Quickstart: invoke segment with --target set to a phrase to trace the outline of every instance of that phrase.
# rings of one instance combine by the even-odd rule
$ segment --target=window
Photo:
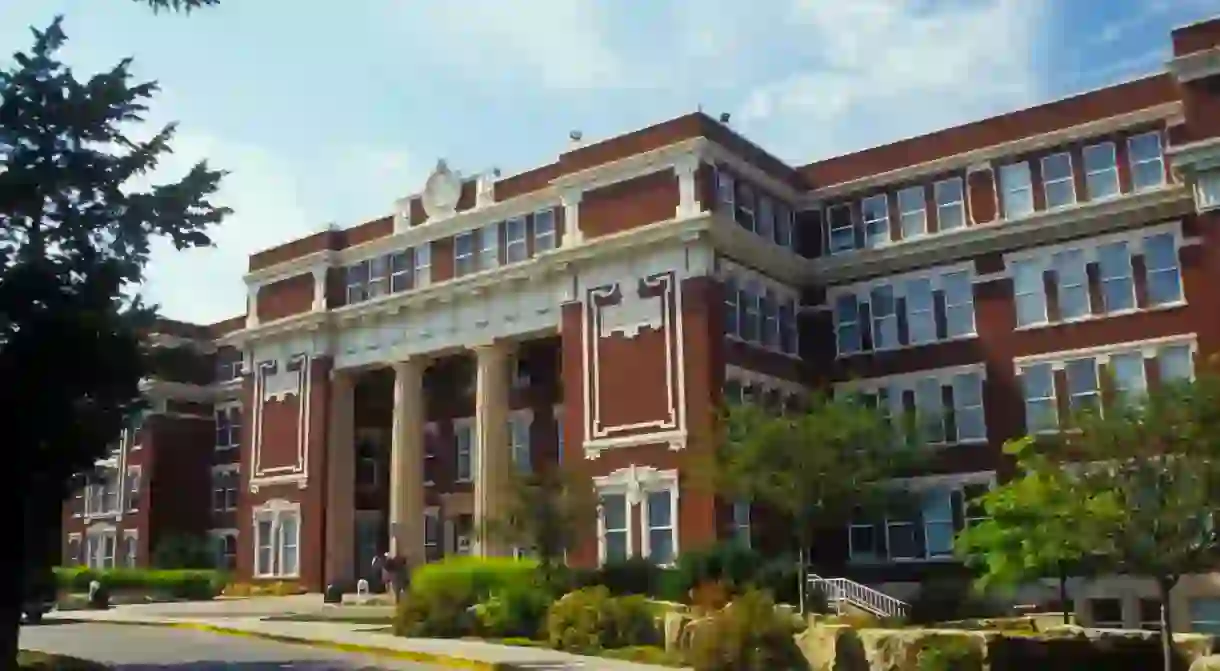
[[[726,278],[723,280],[724,302],[724,331],[726,335],[735,336],[739,335],[739,322],[738,305],[739,297],[736,280],[732,278]]]
[[[773,240],[774,232],[774,201],[770,196],[763,194],[758,197],[758,217],[756,230],[757,234],[769,240]]]
[[[751,547],[751,507],[749,501],[737,501],[732,504],[733,535],[736,541],[747,547]]]
[[[897,560],[908,560],[920,558],[922,554],[922,549],[919,542],[916,525],[913,520],[916,516],[913,511],[909,513],[887,516],[885,527],[886,531],[886,544],[890,559]]]
[[[381,460],[381,451],[377,442],[371,437],[366,435],[357,439],[355,447],[355,484],[361,488],[372,488],[380,484],[381,480],[380,468]]]
[[[486,270],[497,267],[500,263],[499,250],[499,224],[492,224],[477,230],[479,247],[478,252],[479,259],[478,264],[478,270]]]
[[[937,223],[939,231],[948,231],[960,229],[965,227],[965,215],[963,185],[962,177],[955,177],[935,183],[934,188],[934,194],[937,210]]]
[[[368,299],[369,266],[367,261],[363,261],[347,267],[345,272],[346,278],[346,299],[347,304],[353,304]]]
[[[945,316],[946,336],[951,338],[975,334],[975,325],[973,299],[973,287],[969,273],[962,271],[945,274],[941,279],[945,302]]]
[[[138,544],[138,536],[134,533],[128,532],[124,532],[123,542],[123,565],[128,568],[134,568],[137,566]]]
[[[85,512],[85,506],[86,492],[84,487],[76,490],[73,495],[71,503],[71,511],[73,516],[78,518],[83,516]]]
[[[607,494],[602,496],[600,502],[602,527],[602,564],[611,563],[628,559],[628,510],[627,499],[624,494]]]
[[[1139,601],[1140,625],[1140,629],[1151,631],[1159,631],[1161,627],[1161,603],[1159,599],[1153,598],[1141,598]]]
[[[1165,233],[1145,237],[1143,249],[1146,277],[1146,292],[1149,305],[1167,305],[1179,302],[1183,299],[1177,246],[1173,234]]]
[[[795,241],[793,235],[793,213],[790,207],[786,204],[777,200],[774,205],[775,209],[775,219],[774,240],[777,245],[787,248],[793,248]]]
[[[423,243],[422,245],[414,248],[413,253],[414,272],[413,273],[414,286],[418,288],[426,286],[430,283],[431,273],[430,274],[431,243]]]
[[[756,226],[755,217],[755,193],[751,185],[746,182],[738,180],[736,184],[736,219],[737,223],[747,230],[754,231]]]
[[[453,427],[454,433],[455,463],[455,480],[459,482],[470,482],[473,478],[473,461],[474,457],[473,432],[472,419],[455,420]]]
[[[865,235],[865,248],[872,248],[880,246],[888,243],[890,239],[888,204],[888,197],[884,194],[878,194],[861,200],[861,209]]]
[[[410,249],[395,253],[390,256],[390,292],[396,293],[408,290],[412,287],[412,274],[413,266]]]
[[[127,469],[127,507],[130,512],[138,512],[141,492],[141,466],[134,466]]]
[[[1103,302],[1107,313],[1136,308],[1133,274],[1129,249],[1126,242],[1117,242],[1100,246],[1098,250],[1099,272]]]
[[[1069,360],[1065,364],[1069,406],[1071,410],[1077,412],[1088,409],[1100,409],[1100,390],[1096,360],[1091,358]]]
[[[531,442],[530,438],[532,421],[532,417],[527,413],[516,413],[509,418],[510,453],[514,464],[519,473],[530,473],[532,469],[531,456]]]
[[[851,294],[846,294],[836,298],[835,311],[836,334],[838,354],[842,356],[856,353],[862,350],[862,337],[859,320],[859,307],[856,296]]]
[[[1058,426],[1058,418],[1052,366],[1047,363],[1024,367],[1021,371],[1025,410],[1026,430],[1031,433],[1053,430]]]
[[[1128,154],[1133,190],[1139,191],[1164,185],[1165,180],[1165,170],[1163,160],[1161,134],[1155,131],[1128,138]]]
[[[477,268],[475,254],[475,232],[468,232],[455,236],[454,241],[454,268],[455,276],[460,277],[474,272]]]
[[[990,490],[989,484],[967,484],[962,489],[962,503],[965,526],[969,526],[987,519],[986,511],[979,499]]]
[[[742,339],[753,342],[759,340],[760,322],[759,302],[761,291],[755,282],[746,282],[739,293],[740,326]]]
[[[1089,600],[1093,627],[1108,629],[1120,629],[1124,628],[1121,599],[1116,598],[1097,598]]]
[[[1194,379],[1193,354],[1189,345],[1174,345],[1160,348],[1157,354],[1157,361],[1159,373],[1160,382],[1169,382]]]
[[[1077,319],[1091,314],[1091,297],[1089,289],[1085,255],[1079,248],[1055,253],[1052,258],[1052,264],[1055,270],[1059,306],[1059,318],[1064,319]]]
[[[1100,144],[1090,146],[1083,148],[1083,158],[1085,174],[1086,190],[1090,200],[1094,200],[1116,196],[1120,192],[1114,142],[1105,142]]]
[[[925,490],[922,497],[922,514],[927,557],[942,557],[952,555],[955,532],[952,509],[952,489],[938,487]]]
[[[386,294],[389,290],[389,260],[387,256],[379,256],[368,260],[369,268],[369,280],[366,295],[369,299],[375,298]]]
[[[1115,355],[1110,358],[1109,371],[1113,379],[1114,390],[1119,397],[1128,401],[1137,401],[1145,395],[1147,386],[1144,362],[1142,351]]]
[[[555,425],[557,452],[557,460],[559,464],[563,464],[564,447],[565,443],[564,438],[564,433],[563,410],[561,406],[555,406],[553,410],[553,414]]]
[[[926,233],[926,209],[925,190],[923,186],[914,186],[900,190],[897,195],[898,207],[903,240],[920,236]]]
[[[1192,632],[1214,635],[1220,635],[1220,599],[1212,598],[1196,598],[1189,601],[1191,628]]]
[[[425,511],[424,518],[424,542],[425,556],[428,561],[434,561],[439,559],[443,556],[440,548],[441,534],[441,526],[439,509],[431,508]]]
[[[987,437],[986,432],[983,396],[983,385],[982,376],[978,373],[964,373],[953,376],[952,382],[956,436],[957,442],[974,441],[985,441]]]
[[[505,255],[507,263],[514,263],[526,260],[529,256],[526,221],[524,217],[516,217],[505,221]]]
[[[732,175],[724,170],[718,169],[716,171],[717,195],[717,202],[725,207],[727,212],[735,212],[735,183]]]
[[[761,342],[763,346],[770,348],[778,348],[779,340],[778,299],[771,290],[764,290],[760,296],[760,310],[762,318],[762,327]]]
[[[905,285],[909,342],[913,345],[929,343],[936,340],[936,329],[933,292],[931,280],[927,278],[919,278],[906,281]]]
[[[852,559],[870,561],[878,559],[882,556],[878,545],[879,537],[876,524],[864,521],[861,515],[856,515],[860,522],[851,524],[849,528],[849,555]]]
[[[236,510],[237,506],[238,485],[239,475],[238,471],[234,469],[213,470],[212,477],[212,489],[213,493],[212,506],[214,512],[224,512]]]
[[[299,569],[299,510],[292,508],[274,508],[257,511],[254,528],[255,559],[254,576],[259,577],[297,577]]]
[[[855,248],[855,232],[851,206],[847,204],[841,204],[829,208],[827,212],[828,232],[828,249],[831,254],[852,250]]]
[[[79,537],[70,537],[67,542],[67,546],[66,555],[63,563],[67,566],[74,566],[80,564],[81,550],[81,541]]]
[[[1199,213],[1215,209],[1220,206],[1220,170],[1210,169],[1197,173],[1195,178],[1194,193],[1196,204],[1196,209]]]
[[[556,234],[555,215],[554,210],[540,210],[534,213],[534,228],[533,232],[535,254],[556,248]]]
[[[1045,286],[1041,268],[1034,260],[1024,260],[1013,263],[1012,268],[1016,316],[1016,325],[1020,327],[1043,323],[1047,321]]]
[[[278,540],[280,545],[280,573],[290,576],[298,574],[298,547],[299,537],[298,520],[296,515],[282,515],[280,521]]]
[[[1000,198],[1003,216],[1008,219],[1014,219],[1029,215],[1034,211],[1034,206],[1030,167],[1026,161],[1002,166],[999,172],[999,178],[1001,190]]]
[[[240,445],[242,418],[240,405],[220,406],[215,410],[216,437],[216,448],[220,450],[236,448]]]
[[[215,536],[217,557],[217,569],[224,571],[232,571],[236,569],[237,561],[237,534],[234,532],[219,533]]]
[[[796,317],[796,301],[785,301],[780,306],[779,311],[780,333],[780,348],[783,353],[797,355],[799,347],[799,329]]]
[[[1062,207],[1076,203],[1075,188],[1070,153],[1063,152],[1041,158],[1041,169],[1046,205],[1048,209]]]
[[[919,379],[915,384],[914,393],[915,408],[920,430],[920,435],[923,442],[931,444],[943,443],[946,439],[944,404],[942,388],[940,381],[933,377]]]
[[[115,568],[116,537],[113,531],[105,534],[101,538],[101,553],[99,565],[104,569]]]
[[[648,492],[645,501],[645,511],[648,545],[647,557],[656,564],[663,565],[671,564],[675,558],[673,498],[669,490]]]
[[[870,303],[873,322],[872,328],[873,344],[873,349],[884,349],[898,346],[898,318],[896,312],[896,303],[892,286],[883,285],[874,288],[871,293],[871,299]]]

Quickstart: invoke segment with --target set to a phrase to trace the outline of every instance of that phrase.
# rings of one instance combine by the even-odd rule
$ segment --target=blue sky
[[[1220,0],[651,0],[222,0],[222,6],[185,16],[155,15],[129,0],[1,0],[0,58],[29,47],[28,25],[43,26],[63,12],[70,40],[64,57],[81,75],[109,67],[123,56],[134,56],[136,75],[162,83],[150,120],[181,122],[176,154],[161,164],[160,175],[178,175],[200,157],[231,171],[220,198],[237,213],[214,233],[216,248],[179,254],[158,246],[149,270],[147,295],[173,318],[211,322],[243,312],[245,295],[241,278],[249,253],[319,230],[332,221],[346,226],[388,213],[395,198],[415,192],[439,156],[468,174],[494,166],[511,173],[553,160],[575,127],[596,140],[694,110],[731,111],[733,126],[789,162],[802,163],[1112,83],[1163,68],[1172,27],[1220,13]]]

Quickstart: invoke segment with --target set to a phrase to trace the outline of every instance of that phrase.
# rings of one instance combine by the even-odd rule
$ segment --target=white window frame
[[[1189,369],[1188,373],[1183,379],[1193,380],[1196,374],[1194,358],[1196,347],[1196,343],[1175,343],[1159,347],[1156,351],[1156,358],[1160,382],[1162,383],[1183,378],[1173,374],[1165,367],[1168,360],[1167,352],[1185,353]]]
[[[898,190],[895,195],[898,211],[902,240],[917,238],[927,234],[927,218],[926,187],[922,185],[915,185]],[[912,208],[911,198],[916,198],[919,207]],[[912,226],[916,221],[919,226]]]
[[[425,242],[411,249],[411,259],[413,270],[413,288],[421,288],[429,285],[431,281],[431,242]]]
[[[142,467],[138,465],[127,466],[126,479],[126,502],[127,512],[138,512],[142,491]]]
[[[935,284],[931,276],[923,276],[906,279],[904,283],[903,293],[906,307],[908,331],[908,344],[912,346],[927,345],[938,341],[935,308]],[[928,304],[925,309],[916,309],[915,303],[912,301],[913,287],[927,285]],[[917,339],[914,325],[917,319],[922,320],[927,319],[926,323],[930,325],[930,336],[925,339]]]
[[[946,339],[953,339],[977,335],[977,321],[974,304],[973,279],[968,271],[963,270],[943,273],[940,277],[940,282],[945,302],[945,327]],[[963,277],[965,282],[965,300],[961,302],[951,302],[952,298],[948,289],[949,285],[949,278],[958,276]],[[959,333],[954,333],[951,327],[953,321],[950,316],[956,311],[969,313],[969,328]]]
[[[1041,174],[1043,185],[1044,199],[1048,210],[1066,207],[1076,204],[1077,196],[1075,188],[1074,169],[1071,153],[1066,151],[1041,157],[1040,162]],[[1067,168],[1067,176],[1058,176],[1052,179],[1047,179],[1048,169],[1048,160],[1061,159],[1066,160]],[[1067,201],[1053,205],[1050,198],[1051,187],[1065,184],[1068,188],[1067,194]]]
[[[733,174],[720,167],[716,167],[717,200],[719,204],[727,206],[728,210],[732,215],[735,221],[736,213],[736,189],[735,178]]]
[[[459,233],[454,236],[454,277],[460,277],[478,272],[479,254],[479,244],[481,236],[480,229]]]
[[[499,267],[501,263],[499,254],[500,250],[500,242],[499,238],[500,224],[497,222],[477,229],[475,241],[476,245],[477,271],[484,271]]]
[[[292,579],[300,577],[300,550],[301,518],[300,503],[279,499],[269,501],[253,511],[253,540],[255,553],[253,574],[255,578],[271,578]],[[270,522],[268,545],[272,566],[263,566],[260,549],[263,542],[260,524]],[[285,559],[290,550],[295,553],[293,560],[294,570],[284,571]],[[290,519],[294,521],[293,532],[290,537],[284,535],[284,522]]]
[[[889,201],[886,193],[878,193],[865,198],[860,201],[861,218],[864,230],[864,240],[865,248],[869,249],[886,246],[890,243],[891,237],[889,219]],[[875,204],[877,200],[881,202],[881,217],[870,216],[868,212],[870,204]]]
[[[982,374],[975,372],[965,372],[954,375],[950,381],[953,391],[955,442],[959,444],[987,443],[988,435],[985,406],[985,384]],[[968,413],[977,413],[982,431],[982,436],[972,436],[963,438],[961,417]],[[962,392],[967,384],[978,391],[978,404],[965,405]]]
[[[557,248],[556,233],[556,215],[554,209],[545,209],[534,212],[533,217],[533,237],[535,254]]]
[[[215,447],[216,451],[224,451],[239,448],[241,443],[241,436],[243,420],[242,411],[242,405],[240,401],[217,404],[214,413],[217,425]],[[222,415],[227,442],[222,445],[220,439]]]
[[[65,558],[65,564],[68,566],[77,566],[81,565],[81,558],[84,546],[82,534],[78,532],[68,534],[66,544],[65,550],[67,554]]]
[[[123,545],[123,566],[127,568],[136,568],[138,561],[138,547],[139,541],[137,529],[126,529],[122,531]]]
[[[1132,263],[1132,251],[1130,245],[1125,241],[1120,240],[1099,245],[1097,249],[1099,283],[1104,311],[1108,314],[1128,312],[1139,308],[1135,285],[1134,270]],[[1129,303],[1125,306],[1109,306],[1109,295],[1106,290],[1107,284],[1125,282],[1128,287],[1127,296]],[[1109,248],[1120,248],[1125,254],[1125,261],[1120,268],[1105,268],[1106,264],[1101,262],[1104,257],[1103,251]]]
[[[388,255],[389,275],[389,293],[397,293],[410,290],[413,286],[412,278],[413,264],[412,253],[410,249],[405,249]]]
[[[1146,293],[1149,306],[1164,306],[1177,305],[1184,302],[1184,287],[1182,279],[1180,254],[1177,237],[1173,233],[1165,232],[1144,236],[1143,241],[1143,252]],[[1149,241],[1155,239],[1168,239],[1172,250],[1172,265],[1155,268],[1149,264],[1150,257],[1148,253]],[[1151,290],[1153,276],[1163,273],[1172,275],[1178,290],[1176,299],[1159,301],[1155,300]]]
[[[768,194],[760,190],[756,195],[756,207],[757,205],[755,233],[760,236],[774,243],[775,217],[774,199]]]
[[[363,260],[344,267],[345,294],[346,304],[354,304],[368,299],[369,269],[369,260]]]
[[[533,469],[531,449],[532,441],[533,412],[529,409],[521,409],[510,412],[508,420],[509,448],[513,464],[518,473],[526,474],[531,473]],[[522,436],[519,432],[523,432]]]
[[[522,262],[529,259],[528,230],[525,216],[508,218],[504,223],[505,231],[505,264]],[[514,226],[518,229],[514,232]]]
[[[214,466],[211,471],[212,483],[211,489],[212,493],[211,508],[213,513],[223,513],[235,511],[238,506],[238,497],[240,485],[240,467],[238,463]],[[218,492],[222,507],[216,507]],[[230,493],[233,497],[230,506]]]
[[[658,470],[650,467],[632,465],[615,471],[607,475],[594,477],[593,482],[600,502],[607,496],[623,495],[625,508],[626,540],[626,553],[629,558],[635,555],[635,530],[639,530],[643,536],[640,540],[640,556],[648,558],[650,554],[647,509],[647,494],[668,492],[670,497],[671,543],[675,560],[680,554],[679,540],[680,532],[679,527],[681,519],[679,500],[680,496],[678,470]],[[606,539],[605,514],[599,510],[598,521],[598,548],[599,566],[606,563]]]
[[[381,255],[368,259],[369,277],[366,294],[367,299],[373,299],[390,293],[390,258],[386,255]]]
[[[836,348],[839,358],[853,355],[864,352],[862,327],[860,316],[860,306],[861,302],[856,294],[850,293],[835,298],[832,308],[836,335]],[[839,301],[849,299],[855,304],[855,318],[849,321],[844,320],[839,309],[840,305]],[[852,346],[844,348],[844,341],[842,333],[845,328],[855,328],[854,345],[847,343]]]
[[[763,289],[760,283],[755,281],[747,281],[740,284],[738,301],[740,307],[739,330],[741,339],[748,342],[761,343],[762,326],[760,301]]]
[[[935,182],[933,186],[934,198],[937,214],[937,232],[960,230],[968,226],[965,209],[965,183],[963,178],[959,176],[949,178]],[[956,219],[961,223],[948,227],[943,224],[946,220],[944,213],[951,210],[956,212]],[[947,199],[942,202],[942,193],[947,197],[953,196],[957,200]],[[950,186],[955,190],[956,194],[949,192]]]
[[[629,559],[634,556],[632,524],[632,512],[634,507],[631,502],[630,497],[626,492],[611,491],[599,493],[599,512],[597,522],[599,566],[605,566],[610,560],[608,556],[608,544],[607,540],[610,534],[623,534],[625,538],[625,555],[622,559]],[[611,528],[607,526],[605,511],[606,497],[621,497],[624,509],[623,520],[623,527]]]
[[[741,330],[739,307],[740,294],[736,278],[726,277],[723,282],[725,318],[724,327],[725,334],[730,337],[739,338]]]
[[[1058,431],[1059,419],[1059,412],[1056,386],[1055,381],[1055,366],[1049,362],[1038,362],[1020,366],[1019,372],[1022,377],[1022,395],[1026,432],[1031,433],[1052,433]],[[1029,371],[1036,369],[1041,370],[1044,366],[1049,378],[1049,396],[1029,397],[1029,389],[1025,381]],[[1045,404],[1052,410],[1048,414],[1050,421],[1047,426],[1041,427],[1032,426],[1030,410],[1031,404]]]
[[[460,483],[469,483],[473,481],[476,467],[475,462],[476,442],[474,428],[474,418],[466,417],[453,420],[454,475],[454,481]],[[466,471],[463,475],[462,468],[463,459],[465,459]],[[463,444],[462,436],[466,436],[465,444]]]
[[[757,232],[757,202],[759,194],[752,184],[745,180],[737,179],[735,196],[736,204],[734,215],[737,222],[741,227],[752,232]],[[748,218],[748,223],[742,220]]]
[[[1058,295],[1059,321],[1064,322],[1090,318],[1093,314],[1092,295],[1089,284],[1087,267],[1089,262],[1086,254],[1081,248],[1070,248],[1055,252],[1051,257],[1051,267],[1054,268],[1056,289]],[[1068,304],[1065,296],[1069,290],[1075,290],[1081,292],[1084,298],[1083,313],[1069,315],[1065,313],[1064,306]],[[1070,270],[1078,275],[1075,281],[1069,282],[1065,270]]]
[[[1046,324],[1049,320],[1043,265],[1035,259],[1022,259],[1012,263],[1010,269],[1013,284],[1015,321],[1017,328],[1021,328]],[[1018,306],[1024,297],[1028,301],[1030,297],[1034,297],[1040,310],[1038,319],[1022,323],[1022,313]],[[1029,290],[1022,290],[1018,279],[1022,268],[1029,269],[1035,279],[1035,286]]]
[[[881,351],[900,347],[897,306],[897,298],[893,285],[883,284],[872,287],[869,294],[870,317],[872,321],[873,351]],[[879,299],[885,296],[879,296],[879,292],[888,293],[890,308],[888,314],[881,314],[878,308]],[[884,333],[887,340],[886,344],[879,344],[879,335]]]
[[[1100,200],[1122,196],[1122,185],[1119,177],[1116,147],[1115,143],[1111,141],[1106,141],[1087,146],[1082,149],[1083,167],[1085,174],[1086,190],[1089,201]],[[1089,169],[1089,163],[1090,152],[1099,152],[1104,151],[1108,148],[1108,156],[1109,166],[1098,169]],[[1112,182],[1114,189],[1113,193],[1101,195],[1095,194],[1092,185],[1096,179],[1106,179],[1108,184]]]
[[[1146,396],[1148,385],[1147,374],[1143,352],[1135,351],[1116,353],[1110,357],[1107,371],[1110,375],[1114,382],[1114,390],[1128,401],[1137,403]],[[1118,374],[1119,362],[1130,362],[1138,373],[1138,384],[1131,386],[1121,384],[1122,379]]]
[[[214,544],[216,568],[222,571],[231,571],[236,568],[238,551],[239,533],[237,529],[212,529],[207,532]],[[229,560],[232,556],[231,567]],[[230,554],[230,543],[232,550]]]
[[[668,561],[656,562],[659,566],[672,566],[677,558],[678,540],[677,535],[678,497],[676,483],[671,486],[663,488],[649,488],[644,490],[640,499],[639,511],[640,515],[640,527],[642,535],[641,544],[641,556],[648,559],[652,560],[651,536],[654,531],[661,532],[668,532],[673,550],[673,555]],[[669,508],[669,524],[653,526],[650,513],[651,503],[650,498],[655,495],[667,500]]]
[[[932,487],[924,491],[920,503],[920,515],[923,527],[923,554],[925,559],[935,560],[953,556],[952,541],[949,550],[933,553],[929,540],[931,528],[949,526],[951,540],[957,533],[952,512],[953,493],[956,489],[951,489],[939,487]],[[947,499],[947,517],[933,518],[929,513],[930,509],[928,505],[929,497],[926,492],[935,492]]]
[[[856,242],[855,235],[856,223],[854,213],[850,203],[841,203],[827,207],[825,217],[827,235],[826,250],[828,255],[833,255],[851,252],[856,250]],[[836,234],[845,231],[850,232],[850,246],[839,248],[835,247]],[[835,225],[835,218],[832,214],[838,210],[846,210],[848,225]]]
[[[772,289],[764,287],[760,290],[759,306],[761,326],[760,333],[760,342],[765,348],[780,350],[779,305],[779,298]]]
[[[778,246],[790,249],[794,247],[796,239],[794,235],[794,213],[789,204],[779,199],[775,199],[774,206],[775,225],[773,239]]]
[[[941,378],[936,376],[918,378],[912,387],[913,391],[915,409],[920,431],[920,440],[929,445],[941,445],[946,443],[947,437],[947,424],[946,411],[943,395],[944,384]],[[930,428],[933,433],[927,433]],[[928,397],[927,392],[932,394]]]
[[[1028,161],[1019,161],[1000,166],[998,173],[1000,186],[1000,201],[1003,219],[1010,220],[1025,218],[1035,213],[1036,209],[1033,193],[1032,174],[1031,167]]]
[[[1126,140],[1128,152],[1127,153],[1133,191],[1138,192],[1163,187],[1166,183],[1166,173],[1164,159],[1164,137],[1158,129],[1148,132],[1130,136]],[[1155,138],[1158,151],[1156,157],[1137,160],[1133,151],[1135,143],[1140,140],[1149,137]],[[1152,164],[1157,164],[1159,180],[1153,184],[1140,185],[1136,183],[1137,167]]]

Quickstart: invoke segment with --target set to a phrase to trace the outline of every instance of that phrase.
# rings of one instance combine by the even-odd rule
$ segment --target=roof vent
[[[574,129],[569,132],[569,138],[572,146],[579,146],[582,144],[583,134],[580,130]]]
[[[724,124],[729,124],[731,116],[729,112],[722,112],[719,116],[719,121]]]

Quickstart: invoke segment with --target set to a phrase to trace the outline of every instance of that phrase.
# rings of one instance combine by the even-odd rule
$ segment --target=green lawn
[[[19,651],[17,660],[20,671],[102,671],[110,669],[110,666],[77,658],[31,651]]]

